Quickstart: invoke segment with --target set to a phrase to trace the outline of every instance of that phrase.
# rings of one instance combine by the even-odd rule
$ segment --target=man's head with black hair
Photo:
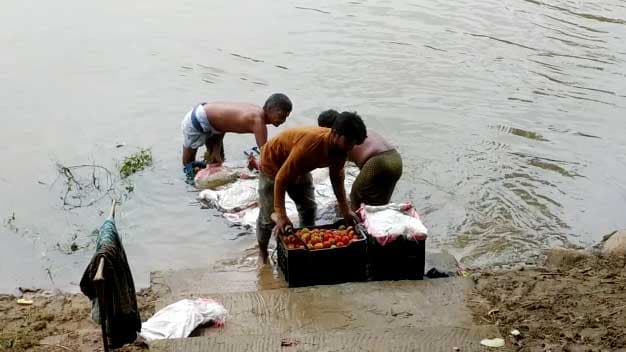
[[[332,128],[332,127],[340,113],[335,110],[331,109],[330,109],[321,113],[318,118],[318,125],[321,127]]]
[[[318,125],[322,127],[327,127],[332,128],[332,140],[337,148],[345,152],[349,152],[356,145],[360,145],[367,137],[367,132],[365,124],[356,112],[345,112],[339,113],[334,110],[328,110],[321,113],[318,118]]]
[[[290,99],[284,94],[280,93],[275,93],[270,96],[266,101],[263,107],[266,123],[269,123],[275,126],[278,126],[285,122],[286,119],[289,115],[292,110],[292,103]]]

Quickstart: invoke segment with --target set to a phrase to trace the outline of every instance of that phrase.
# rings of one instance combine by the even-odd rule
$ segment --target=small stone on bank
[[[500,338],[494,338],[492,339],[484,339],[480,341],[480,344],[488,347],[497,348],[502,347],[506,344],[505,343],[504,339]]]

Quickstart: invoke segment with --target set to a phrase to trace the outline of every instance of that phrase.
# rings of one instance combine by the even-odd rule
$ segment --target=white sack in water
[[[258,180],[239,180],[215,190],[204,190],[197,196],[200,201],[223,212],[226,219],[233,223],[247,227],[255,228],[259,210],[258,205]],[[336,211],[336,199],[330,181],[327,168],[313,170],[312,174],[315,191],[315,198],[317,205],[317,214],[316,223],[321,224],[334,223],[338,218]],[[345,192],[349,194],[355,178],[358,173],[358,167],[345,165]],[[294,224],[298,224],[298,216],[295,203],[286,195],[286,207],[287,215]]]
[[[255,177],[251,172],[250,173],[242,162],[228,162],[221,165],[211,164],[199,171],[194,178],[195,185],[199,190],[210,189],[214,189],[236,181],[241,178],[251,178]]]
[[[258,193],[257,189],[258,185],[258,180],[253,179],[251,180],[241,180],[235,185],[219,190],[206,189],[200,192],[198,199],[210,205],[215,207],[221,211],[227,213],[232,213],[241,211],[256,205],[258,197]]]

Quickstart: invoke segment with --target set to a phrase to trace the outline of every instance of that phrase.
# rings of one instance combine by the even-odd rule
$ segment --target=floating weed
[[[64,208],[68,210],[91,206],[106,198],[121,200],[122,199],[127,199],[134,189],[130,176],[145,169],[153,164],[153,158],[151,149],[147,148],[142,148],[117,163],[115,170],[110,170],[106,167],[95,163],[89,164],[67,166],[57,163],[57,167],[59,175],[58,180],[63,180],[63,193],[60,198],[63,202]],[[98,215],[104,215],[100,210]]]
[[[125,179],[134,174],[145,169],[147,167],[151,166],[153,162],[152,154],[150,149],[140,149],[139,151],[125,158],[122,162],[119,168],[119,172],[122,179]]]

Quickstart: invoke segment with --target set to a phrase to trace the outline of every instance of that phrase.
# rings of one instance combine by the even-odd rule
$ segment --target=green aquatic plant
[[[57,180],[63,180],[63,186],[61,198],[64,208],[69,210],[77,208],[89,207],[97,203],[104,198],[117,199],[128,198],[129,194],[135,190],[130,176],[145,169],[153,164],[153,158],[151,149],[147,148],[143,148],[119,161],[115,170],[99,165],[94,162],[90,164],[75,165],[67,166],[57,163],[58,177],[52,185],[56,184]]]
[[[122,162],[119,167],[119,172],[122,179],[125,179],[134,174],[143,170],[147,167],[152,166],[153,160],[151,149],[140,149],[140,150],[125,158]]]

